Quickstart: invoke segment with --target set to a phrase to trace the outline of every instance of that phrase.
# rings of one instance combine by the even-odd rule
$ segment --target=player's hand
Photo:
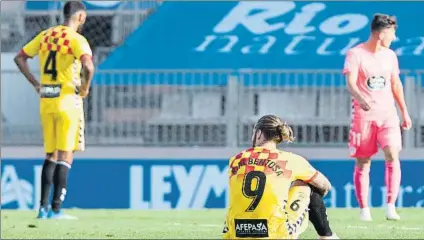
[[[38,84],[34,86],[35,91],[36,89],[37,94],[41,93],[40,92],[41,86],[42,85]]]
[[[366,99],[361,99],[359,102],[361,108],[365,111],[369,111],[371,108],[371,106],[370,101],[364,100]]]
[[[87,97],[89,93],[89,89],[87,88],[81,87],[79,90],[79,95],[83,98]]]
[[[330,184],[327,188],[322,191],[322,196],[324,197],[328,194],[332,187]]]
[[[321,192],[323,197],[325,197],[329,192],[332,188],[332,186],[329,180],[327,178],[327,180],[324,187],[323,188]]]
[[[412,125],[412,121],[408,113],[404,114],[403,115],[403,120],[402,127],[404,130],[408,130],[411,129]]]

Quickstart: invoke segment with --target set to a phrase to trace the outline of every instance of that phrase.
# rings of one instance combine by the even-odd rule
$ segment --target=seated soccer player
[[[255,125],[252,139],[254,147],[246,150],[232,157],[229,163],[229,182],[230,202],[224,230],[224,239],[241,238],[272,238],[295,239],[308,227],[308,215],[322,238],[334,237],[329,227],[322,198],[330,190],[331,185],[326,177],[313,168],[304,158],[296,154],[278,150],[276,145],[282,142],[288,142],[293,141],[293,133],[289,126],[281,121],[277,116],[268,115],[261,118]],[[312,214],[307,214],[310,207]]]

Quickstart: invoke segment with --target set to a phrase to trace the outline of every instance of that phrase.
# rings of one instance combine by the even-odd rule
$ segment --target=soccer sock
[[[364,208],[368,207],[369,186],[370,182],[369,179],[369,175],[370,171],[369,167],[360,168],[357,166],[355,166],[354,175],[355,194],[360,208]]]
[[[320,237],[329,237],[333,235],[328,219],[328,216],[327,216],[325,204],[324,204],[322,195],[319,190],[315,187],[311,185],[310,186],[312,191],[311,192],[309,208],[309,219],[310,221],[313,225],[317,233]]]
[[[58,161],[57,165],[55,169],[54,178],[54,188],[52,206],[52,210],[55,212],[59,212],[61,208],[61,206],[65,198],[67,189],[66,190],[67,184],[68,173],[71,167],[71,165],[70,164],[63,161]]]
[[[49,204],[49,198],[51,186],[53,183],[53,179],[56,166],[56,162],[45,159],[42,169],[41,180],[41,194],[40,207],[47,209]]]
[[[398,161],[389,161],[391,162],[386,161],[385,168],[385,184],[387,188],[387,203],[390,204],[395,204],[396,201],[398,196],[400,186],[401,178],[401,173],[400,162]]]

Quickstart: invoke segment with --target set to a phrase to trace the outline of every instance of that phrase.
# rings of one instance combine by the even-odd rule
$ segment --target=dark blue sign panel
[[[210,160],[206,159],[190,160],[126,160],[122,159],[110,160],[94,159],[96,160],[76,160],[70,173],[68,193],[66,197],[65,208],[75,207],[86,209],[98,208],[107,209],[186,209],[223,208],[228,207],[228,181],[227,160]],[[42,160],[20,160],[2,159],[1,170],[1,208],[6,209],[32,209],[38,205],[40,193],[40,183]],[[348,160],[332,161],[321,161],[311,161],[315,167],[328,176],[334,187],[325,199],[327,206],[343,208],[357,207],[353,184],[353,174],[354,162]],[[397,204],[402,207],[424,207],[424,179],[421,175],[424,171],[424,160],[422,161],[402,161],[402,185]],[[371,206],[380,207],[384,205],[386,197],[386,189],[384,185],[384,161],[374,161],[371,172]]]

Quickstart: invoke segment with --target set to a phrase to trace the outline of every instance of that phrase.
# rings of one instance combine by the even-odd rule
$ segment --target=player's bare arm
[[[317,174],[308,182],[312,185],[319,189],[323,195],[324,196],[331,190],[332,186],[330,182],[326,176],[319,172],[317,172]]]
[[[14,59],[15,62],[17,66],[21,72],[26,78],[33,86],[36,89],[37,93],[39,92],[40,88],[40,84],[35,77],[31,72],[27,61],[29,57],[22,51],[16,55]]]
[[[306,178],[301,177],[304,182],[313,186],[316,188],[325,196],[331,188],[332,187],[330,182],[327,177],[311,166],[307,159],[302,157],[299,162],[303,162],[306,164],[302,167],[309,170]]]
[[[409,115],[409,113],[406,104],[404,95],[403,86],[400,79],[399,74],[395,73],[393,73],[391,77],[392,85],[392,89],[393,95],[398,105],[403,117],[403,122],[402,126],[405,130],[409,130],[412,126],[412,121]]]
[[[355,99],[359,102],[362,109],[366,111],[370,110],[371,109],[371,105],[361,93],[357,85],[358,77],[358,71],[352,71],[346,74],[347,82],[347,86],[349,91],[353,97]]]
[[[80,89],[80,94],[82,97],[86,97],[88,95],[90,86],[91,86],[91,82],[94,75],[94,64],[92,60],[91,56],[87,55],[83,55],[81,58],[82,70],[82,83]]]

